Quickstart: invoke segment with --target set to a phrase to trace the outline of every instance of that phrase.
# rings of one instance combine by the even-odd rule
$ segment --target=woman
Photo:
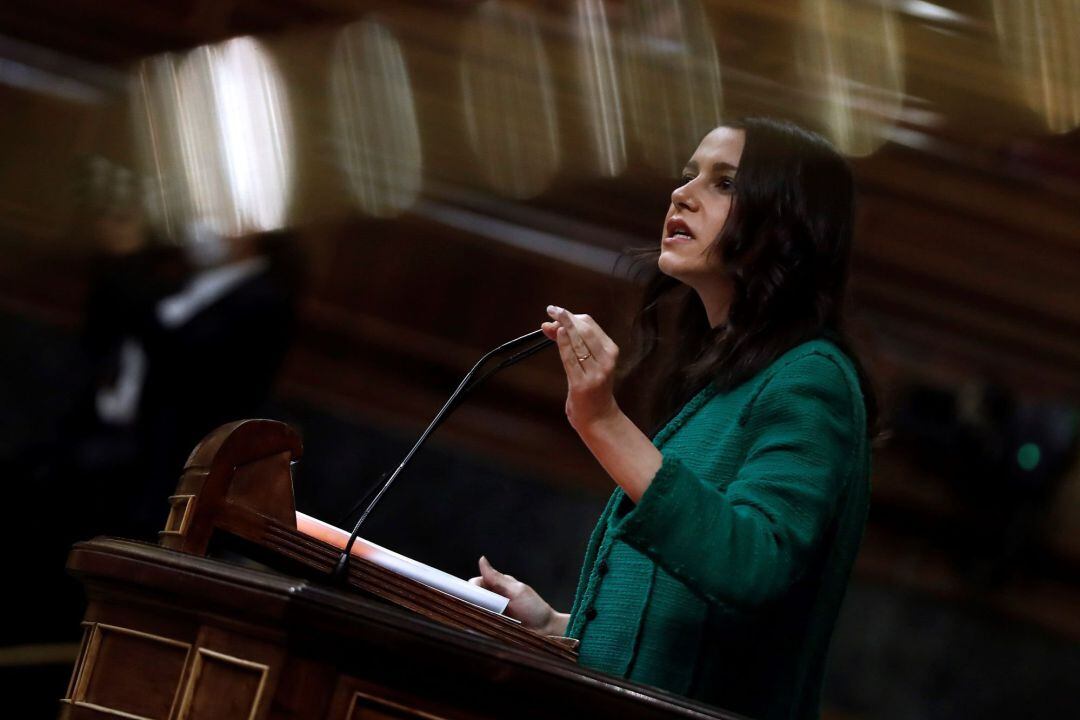
[[[559,614],[526,585],[500,573],[481,557],[478,583],[511,598],[507,613],[538,631],[580,638],[580,664],[682,694],[757,718],[817,717],[827,647],[865,523],[869,491],[869,437],[875,411],[872,394],[840,331],[853,222],[853,180],[847,164],[823,139],[783,121],[749,119],[714,129],[701,141],[671,198],[656,264],[662,274],[650,285],[640,323],[646,334],[642,353],[649,359],[663,345],[657,332],[660,301],[687,286],[672,365],[656,395],[659,412],[676,411],[651,440],[624,415],[612,395],[618,348],[592,318],[552,306],[543,332],[557,342],[568,383],[566,416],[617,486],[590,540],[572,612]]]

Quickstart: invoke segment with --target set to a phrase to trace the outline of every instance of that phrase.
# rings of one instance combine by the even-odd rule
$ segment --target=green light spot
[[[1038,465],[1041,459],[1041,451],[1038,445],[1034,443],[1025,443],[1017,450],[1017,461],[1021,469],[1028,471],[1034,470]]]

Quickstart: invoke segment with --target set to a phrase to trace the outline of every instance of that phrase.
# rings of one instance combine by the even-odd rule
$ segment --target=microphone
[[[361,525],[434,430],[459,406],[466,396],[497,372],[528,358],[554,343],[543,335],[542,330],[537,330],[502,344],[487,353],[471,368],[427,427],[390,476],[381,486],[356,523],[331,575],[332,580],[338,582],[344,579],[353,547],[358,537]],[[478,372],[493,359],[517,350],[482,373]],[[370,495],[370,491],[349,512],[345,517],[351,516]]]

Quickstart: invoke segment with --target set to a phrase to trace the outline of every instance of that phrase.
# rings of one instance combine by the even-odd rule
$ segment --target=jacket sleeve
[[[857,427],[854,403],[862,400],[849,386],[845,374],[832,358],[815,352],[793,360],[766,380],[745,417],[746,456],[732,481],[723,491],[694,474],[678,457],[665,456],[660,469],[637,504],[615,523],[615,536],[652,558],[660,567],[711,602],[751,611],[782,596],[805,572],[836,511],[864,428]]]

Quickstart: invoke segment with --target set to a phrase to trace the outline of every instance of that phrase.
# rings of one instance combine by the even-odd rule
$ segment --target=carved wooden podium
[[[119,718],[155,720],[461,718],[643,717],[726,718],[735,717],[666,693],[580,668],[564,643],[353,556],[344,590],[327,582],[339,550],[296,531],[290,467],[302,452],[297,433],[282,423],[254,419],[221,427],[196,447],[185,465],[159,546],[103,537],[74,546],[67,568],[83,581],[89,601],[82,645],[60,712],[60,718]],[[205,557],[217,547],[260,562],[260,566]]]

